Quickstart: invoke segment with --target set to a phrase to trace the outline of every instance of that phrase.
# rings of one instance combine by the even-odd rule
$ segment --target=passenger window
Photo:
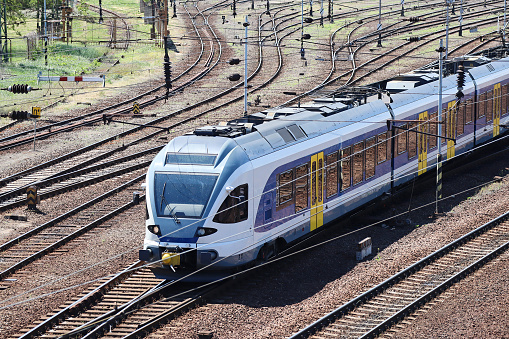
[[[365,167],[366,179],[373,177],[375,175],[376,163],[376,136],[369,138],[366,140],[365,161]]]
[[[440,121],[441,125],[441,135],[440,133],[441,138],[441,142],[442,144],[446,142],[446,141],[445,137],[447,136],[448,124],[449,119],[448,121],[449,116],[448,113],[448,109],[443,109],[442,112],[442,117]]]
[[[377,148],[377,155],[378,163],[386,162],[387,158],[388,148],[387,136],[387,132],[385,132],[378,135]]]
[[[296,203],[295,208],[296,212],[308,208],[308,184],[309,168],[309,164],[305,164],[296,168]]]
[[[466,107],[465,103],[460,103],[459,109],[457,111],[457,134],[458,136],[463,134],[464,133],[465,119],[466,111]]]
[[[337,194],[338,192],[338,172],[337,168],[338,158],[338,154],[339,153],[335,152],[330,154],[326,156],[326,190],[327,198]]]
[[[502,107],[502,111],[501,115],[506,115],[508,112],[509,105],[508,84],[502,86],[502,96],[501,101]]]
[[[293,169],[283,172],[283,173],[279,174],[277,185],[278,189],[277,190],[277,206],[281,208],[285,207],[290,204],[293,200]]]
[[[493,90],[492,92],[491,90],[487,92],[486,111],[486,115],[487,121],[492,121],[493,119],[493,108],[494,104],[493,95]]]
[[[359,142],[359,143],[353,145],[353,158],[354,156],[353,163],[353,185],[355,185],[361,182],[362,182],[363,178],[364,160],[364,142]]]
[[[351,185],[351,147],[348,147],[342,150],[341,170],[342,176],[341,184],[342,184],[341,190],[345,190],[349,188]]]
[[[318,203],[321,203],[323,200],[323,169],[324,165],[323,162],[323,158],[320,158],[318,161],[318,184],[317,188],[318,198]]]
[[[417,123],[415,122],[411,122],[413,123],[409,123],[408,142],[408,158],[411,159],[416,156],[417,152]]]
[[[397,154],[399,154],[404,153],[407,149],[407,133],[406,128],[407,130],[407,125],[408,124],[400,125],[401,129],[396,129],[397,145]]]
[[[486,100],[487,96],[485,91],[484,93],[481,94],[479,99],[479,103],[478,108],[479,106],[479,111],[478,118],[485,116],[486,110]]]
[[[218,212],[213,219],[214,222],[227,224],[240,222],[241,221],[247,220],[248,214],[248,186],[246,183],[235,188],[226,198],[221,205]]]
[[[437,135],[438,133],[438,128],[437,113],[432,113],[434,114],[430,114],[429,133],[433,135]],[[437,147],[437,137],[431,136],[429,138],[429,148],[431,149]]]
[[[470,99],[466,101],[465,106],[465,124],[472,122],[473,116],[473,101],[474,100]]]

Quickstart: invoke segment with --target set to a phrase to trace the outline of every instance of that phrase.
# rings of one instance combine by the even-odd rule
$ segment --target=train
[[[190,133],[173,138],[155,157],[146,174],[146,231],[143,249],[139,251],[139,258],[147,263],[157,278],[190,281],[215,280],[276,255],[287,246],[318,231],[328,224],[391,192],[396,187],[433,170],[438,161],[447,161],[501,135],[506,131],[509,118],[509,58],[469,55],[445,61],[443,77],[439,77],[437,62],[411,72],[368,86],[338,89],[334,94],[292,106],[272,108],[234,120],[200,127]],[[438,109],[440,89],[442,108]]]

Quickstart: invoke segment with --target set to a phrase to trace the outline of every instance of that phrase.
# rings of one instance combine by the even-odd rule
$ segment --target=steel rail
[[[360,305],[363,304],[377,296],[389,288],[442,257],[471,240],[485,233],[509,219],[509,212],[506,213],[494,219],[457,239],[415,263],[379,284],[373,288],[351,300],[341,306],[290,337],[290,339],[307,338],[329,324],[353,310]],[[492,258],[494,254],[506,249],[509,244],[507,241],[505,244],[490,252],[486,257]],[[469,266],[465,270],[471,270],[471,266],[475,267],[475,263]],[[450,286],[445,282],[438,287]],[[414,306],[407,309],[415,310]],[[457,276],[461,275],[460,271],[453,279]],[[438,290],[443,292],[443,288]]]

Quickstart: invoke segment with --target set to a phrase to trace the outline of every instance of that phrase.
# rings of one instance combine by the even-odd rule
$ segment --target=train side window
[[[509,103],[509,97],[508,88],[509,84],[506,84],[502,86],[502,101],[501,99],[502,110],[501,115],[505,115],[508,113]]]
[[[493,108],[495,103],[494,100],[493,91],[491,90],[487,92],[486,105],[486,121],[492,121],[493,119]]]
[[[317,187],[318,202],[319,204],[322,203],[323,199],[323,185],[324,175],[323,171],[324,169],[323,158],[319,158],[318,161],[318,186],[314,186],[312,187]]]
[[[447,140],[445,138],[447,135],[448,126],[447,122],[449,121],[448,119],[450,115],[448,111],[450,110],[446,109],[443,109],[442,112],[442,117],[440,121],[441,125],[441,135],[440,133],[441,138],[441,142],[442,144],[446,143]]]
[[[466,101],[465,106],[466,111],[465,114],[465,124],[472,122],[473,116],[473,101],[474,100],[470,99]]]
[[[400,125],[401,129],[396,129],[397,145],[397,154],[401,154],[407,151],[407,133],[406,128],[407,130],[407,125],[408,124]]]
[[[364,142],[362,141],[353,145],[353,185],[355,185],[363,181],[364,158]]]
[[[277,205],[278,209],[283,208],[291,204],[293,201],[294,194],[293,185],[294,174],[293,169],[289,170],[279,174],[277,182]]]
[[[214,222],[227,224],[236,223],[242,221],[247,220],[248,214],[248,184],[242,184],[244,185],[237,186],[225,199],[221,205],[218,212],[213,219]]]
[[[377,146],[377,156],[378,162],[379,164],[385,162],[387,159],[387,153],[388,149],[387,140],[387,132],[385,132],[378,135]]]
[[[307,163],[296,168],[296,200],[295,211],[297,212],[304,209],[308,208],[308,191],[309,169],[309,164]]]
[[[352,162],[351,159],[351,147],[347,147],[341,151],[341,158],[342,156],[341,164],[342,176],[341,181],[342,185],[341,190],[345,190],[349,188],[351,185],[351,172],[352,174],[351,167]]]
[[[481,94],[479,98],[479,103],[478,108],[479,106],[479,111],[478,118],[485,116],[486,108],[486,99],[487,97],[486,92],[485,92]]]
[[[413,123],[409,123],[408,142],[408,159],[411,159],[415,157],[417,153],[417,123],[415,122],[411,122]]]
[[[458,110],[457,111],[457,136],[459,136],[463,134],[464,132],[465,120],[465,116],[466,108],[465,103],[461,103]]]
[[[438,133],[438,125],[437,112],[430,114],[430,117],[429,122],[430,120],[428,131],[429,129],[429,133],[433,135],[437,135]],[[431,149],[437,147],[437,137],[431,136],[429,138],[429,148]]]
[[[375,175],[376,165],[376,136],[373,136],[373,137],[366,139],[365,152],[365,167],[366,179],[373,177]]]
[[[326,197],[328,198],[337,194],[338,192],[338,152],[334,152],[326,156]]]

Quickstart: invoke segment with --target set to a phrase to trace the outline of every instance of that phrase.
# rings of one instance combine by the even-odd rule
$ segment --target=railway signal
[[[171,62],[169,61],[168,48],[168,41],[167,43],[168,38],[166,35],[164,38],[165,53],[164,60],[164,71],[165,79],[166,95],[166,99],[168,99],[169,93],[169,89],[172,88],[171,79]]]

